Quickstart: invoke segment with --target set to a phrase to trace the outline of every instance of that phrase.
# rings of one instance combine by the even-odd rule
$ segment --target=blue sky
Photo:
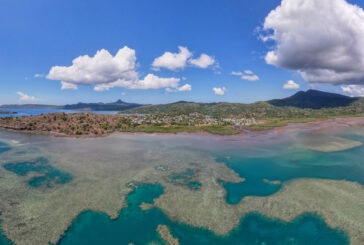
[[[0,104],[9,103],[25,103],[60,104],[80,102],[108,102],[120,99],[130,102],[147,103],[164,103],[182,100],[204,102],[224,101],[235,102],[250,102],[287,96],[299,91],[283,89],[283,86],[289,79],[300,85],[300,89],[306,89],[310,86],[296,70],[285,69],[285,65],[268,65],[265,59],[266,53],[274,47],[274,41],[262,42],[256,27],[262,27],[266,17],[271,11],[281,4],[281,0],[231,0],[227,1],[215,0],[171,0],[86,1],[64,0],[60,1],[38,0],[29,1],[17,0],[2,0],[0,4]],[[193,90],[168,93],[165,87],[158,89],[130,89],[123,87],[114,87],[102,92],[95,91],[93,86],[78,85],[78,90],[61,90],[60,81],[45,78],[53,66],[71,66],[74,59],[82,55],[94,56],[98,50],[105,49],[113,56],[124,46],[134,50],[137,60],[136,70],[142,80],[148,73],[161,77],[171,77],[180,79],[179,86],[190,84]],[[215,63],[203,69],[188,64],[183,69],[171,70],[162,67],[157,71],[152,66],[153,61],[167,52],[177,53],[179,46],[186,47],[192,53],[190,57],[196,59],[202,54],[206,54],[213,58]],[[240,76],[232,76],[231,71],[242,72],[249,69],[260,78],[256,81],[243,80]],[[331,91],[339,91],[341,83],[334,83],[338,86],[315,85],[316,87]],[[214,88],[225,88],[224,95],[214,94]],[[20,101],[18,91],[30,97]],[[358,0],[349,3],[360,4]],[[38,73],[42,77],[34,77]]]

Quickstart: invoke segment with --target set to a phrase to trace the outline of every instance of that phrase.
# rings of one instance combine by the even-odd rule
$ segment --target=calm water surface
[[[51,113],[63,112],[66,113],[86,113],[105,114],[115,114],[118,112],[108,111],[75,111],[71,110],[55,109],[14,109],[0,108],[0,111],[4,111],[17,112],[17,114],[0,114],[0,117],[13,117],[30,116],[34,116],[42,114]]]
[[[297,178],[321,178],[338,180],[342,179],[364,183],[363,146],[344,151],[329,153],[317,152],[303,148],[299,140],[305,137],[304,133],[290,133],[277,138],[262,136],[241,139],[228,137],[185,135],[121,135],[98,139],[89,139],[82,142],[77,141],[79,151],[81,156],[90,157],[96,156],[91,154],[93,145],[97,145],[97,155],[101,152],[110,157],[117,152],[119,148],[128,146],[135,150],[145,151],[154,148],[166,150],[171,149],[191,149],[198,150],[216,158],[221,164],[225,164],[247,180],[238,184],[226,182],[222,183],[227,190],[226,201],[233,205],[247,196],[265,196],[273,194],[279,190],[284,182]],[[147,211],[141,210],[139,206],[142,202],[152,203],[154,199],[163,193],[163,187],[159,185],[144,184],[137,187],[127,198],[128,207],[120,210],[120,218],[111,221],[106,214],[90,211],[80,214],[58,243],[62,245],[79,244],[146,244],[150,242],[163,243],[156,230],[159,224],[168,225],[173,235],[178,238],[181,244],[320,244],[348,244],[348,236],[341,231],[329,228],[321,218],[314,214],[305,214],[288,223],[277,220],[267,218],[257,213],[252,213],[243,217],[238,227],[226,236],[218,236],[209,231],[188,226],[171,220],[160,210],[155,208]],[[32,146],[44,147],[52,151],[56,149],[66,152],[72,148],[69,144],[74,145],[75,139],[60,139],[43,136],[31,136],[0,132],[0,141],[18,140],[22,143],[28,142]],[[348,133],[344,131],[336,133],[343,137],[364,142],[364,137],[352,130]],[[52,166],[39,164],[38,167],[47,172],[58,173]],[[11,149],[7,143],[0,143],[0,154]],[[21,173],[24,169],[17,169],[10,165],[3,165],[10,167],[10,171]],[[9,243],[0,232],[0,245]],[[263,179],[282,182],[279,184],[266,183]],[[185,174],[186,184],[189,180],[189,174]],[[26,163],[23,167],[35,167]],[[84,153],[90,150],[90,156]],[[363,132],[360,127],[358,131]]]
[[[282,149],[274,155],[263,157],[255,156],[247,157],[248,153],[244,153],[244,149],[238,150],[226,150],[219,152],[211,153],[216,156],[218,161],[225,163],[242,177],[246,178],[246,181],[241,183],[230,183],[222,182],[227,191],[226,201],[231,204],[237,204],[242,199],[247,196],[267,196],[273,194],[279,190],[284,182],[290,180],[297,178],[315,178],[354,181],[364,185],[364,167],[363,163],[364,155],[364,146],[358,147],[344,151],[326,153],[314,151],[292,146],[290,142],[279,145]],[[358,136],[344,135],[343,137],[363,142],[364,144],[364,137]],[[273,184],[262,181],[265,179],[272,181],[280,181],[282,184]]]
[[[322,219],[314,214],[305,214],[288,223],[283,222],[276,220],[269,219],[256,213],[248,214],[241,220],[240,225],[227,236],[217,236],[207,230],[195,228],[169,220],[164,213],[157,209],[142,211],[139,206],[143,202],[152,203],[154,198],[162,194],[163,188],[158,185],[143,185],[136,188],[134,192],[127,197],[128,207],[121,210],[120,217],[116,220],[110,220],[108,216],[104,214],[95,212],[86,212],[82,214],[77,218],[59,243],[61,245],[92,244],[126,244],[133,243],[137,245],[152,242],[159,244],[163,244],[161,239],[156,231],[157,226],[160,224],[168,225],[173,235],[178,238],[181,244],[191,245],[234,244],[295,244],[320,245],[324,244],[337,245],[348,244],[348,238],[343,232],[329,228]]]

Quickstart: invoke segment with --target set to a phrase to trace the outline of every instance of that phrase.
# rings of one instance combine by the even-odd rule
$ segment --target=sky
[[[81,102],[110,102],[120,99],[124,101],[151,104],[169,103],[177,101],[216,102],[222,101],[247,103],[289,96],[300,90],[312,88],[355,96],[364,96],[364,2],[357,0],[195,0],[125,0],[121,1],[39,0],[0,0],[0,104],[18,103],[67,104]]]

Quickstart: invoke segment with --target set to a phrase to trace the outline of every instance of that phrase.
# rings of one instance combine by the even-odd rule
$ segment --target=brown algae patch
[[[312,133],[305,135],[302,142],[304,147],[311,150],[323,152],[332,152],[341,151],[357,147],[362,145],[361,141],[356,141],[343,138],[334,136],[319,134],[310,134]]]
[[[263,181],[263,182],[273,185],[280,185],[281,183],[281,181],[277,180],[272,181],[264,178]]]
[[[178,239],[173,237],[168,227],[169,226],[163,225],[158,225],[157,230],[160,236],[167,245],[178,245],[180,244]]]

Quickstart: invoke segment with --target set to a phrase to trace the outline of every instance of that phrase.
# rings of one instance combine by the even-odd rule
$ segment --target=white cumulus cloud
[[[157,69],[162,68],[166,68],[172,70],[176,70],[185,68],[187,61],[192,55],[192,53],[185,47],[180,46],[178,47],[179,51],[178,53],[165,52],[162,56],[155,58],[152,64],[152,67]]]
[[[235,76],[240,76],[242,80],[254,81],[258,81],[260,78],[256,74],[255,75],[253,71],[249,70],[245,70],[244,72],[238,71],[239,72],[234,71],[233,70],[231,74]]]
[[[95,92],[96,91],[107,91],[111,88],[116,87],[120,87],[130,89],[157,89],[169,87],[173,87],[173,88],[177,87],[181,79],[172,77],[170,78],[162,78],[153,74],[148,74],[148,75],[143,78],[145,79],[139,80],[124,80],[120,79],[114,82],[110,83],[99,84],[94,87]]]
[[[177,87],[179,83],[180,79],[178,78],[162,78],[152,74],[148,74],[143,80],[139,80],[135,85],[130,87],[132,89],[158,89],[164,87]]]
[[[192,90],[192,86],[190,84],[186,84],[178,88],[178,91],[182,91],[180,92],[185,91],[191,91]]]
[[[216,95],[224,95],[226,91],[226,88],[225,87],[219,88],[215,87],[212,89]]]
[[[181,79],[172,77],[166,78],[159,77],[153,74],[149,74],[144,77],[144,79],[140,79],[137,71],[136,70],[136,59],[135,50],[129,48],[126,46],[117,52],[115,56],[112,56],[107,50],[103,49],[99,50],[93,57],[86,55],[75,58],[72,62],[72,66],[55,66],[51,68],[47,77],[48,79],[61,81],[62,86],[61,89],[77,89],[77,85],[93,85],[95,91],[106,91],[114,87],[121,87],[129,89],[156,89],[168,87],[178,87],[179,80]]]
[[[162,56],[155,58],[152,64],[152,69],[157,70],[161,68],[165,68],[174,71],[180,70],[185,68],[189,64],[196,67],[200,68],[205,69],[209,67],[214,64],[218,67],[218,63],[216,61],[214,57],[208,55],[203,53],[198,58],[194,59],[191,57],[193,56],[192,51],[191,53],[187,47],[178,46],[179,52],[175,53],[169,52],[165,52]]]
[[[282,86],[284,87],[283,88],[287,90],[293,90],[301,88],[299,87],[301,86],[292,80],[290,80]]]
[[[19,95],[19,101],[22,102],[34,102],[39,100],[39,99],[33,96],[28,95],[22,92],[19,91],[15,93],[18,95]]]
[[[187,92],[192,91],[192,86],[190,84],[186,84],[182,86],[177,88],[172,88],[168,87],[164,90],[168,93],[184,92]]]
[[[197,67],[202,68],[206,68],[214,64],[215,63],[215,59],[213,57],[209,56],[206,54],[201,54],[201,56],[199,58],[195,59],[191,59],[190,58],[189,63]]]
[[[80,56],[72,61],[72,66],[55,66],[51,68],[47,77],[47,79],[65,81],[63,82],[81,85],[90,85],[104,83],[110,83],[120,79],[129,80],[133,80],[139,76],[135,71],[136,61],[135,51],[125,46],[125,47],[119,50],[115,56],[112,56],[107,50],[103,49],[99,50],[93,57],[89,57],[88,55]]]
[[[345,86],[341,86],[342,91],[348,95],[352,97],[364,97],[364,86],[360,85],[349,85]]]
[[[267,63],[276,66],[299,72],[306,81],[313,83],[321,83],[337,85],[340,84],[364,84],[364,10],[358,6],[349,3],[345,0],[282,0],[281,4],[276,9],[272,10],[266,18],[264,24],[264,30],[271,33],[261,39],[264,41],[273,40],[275,43],[275,48],[267,53],[265,59]]]

